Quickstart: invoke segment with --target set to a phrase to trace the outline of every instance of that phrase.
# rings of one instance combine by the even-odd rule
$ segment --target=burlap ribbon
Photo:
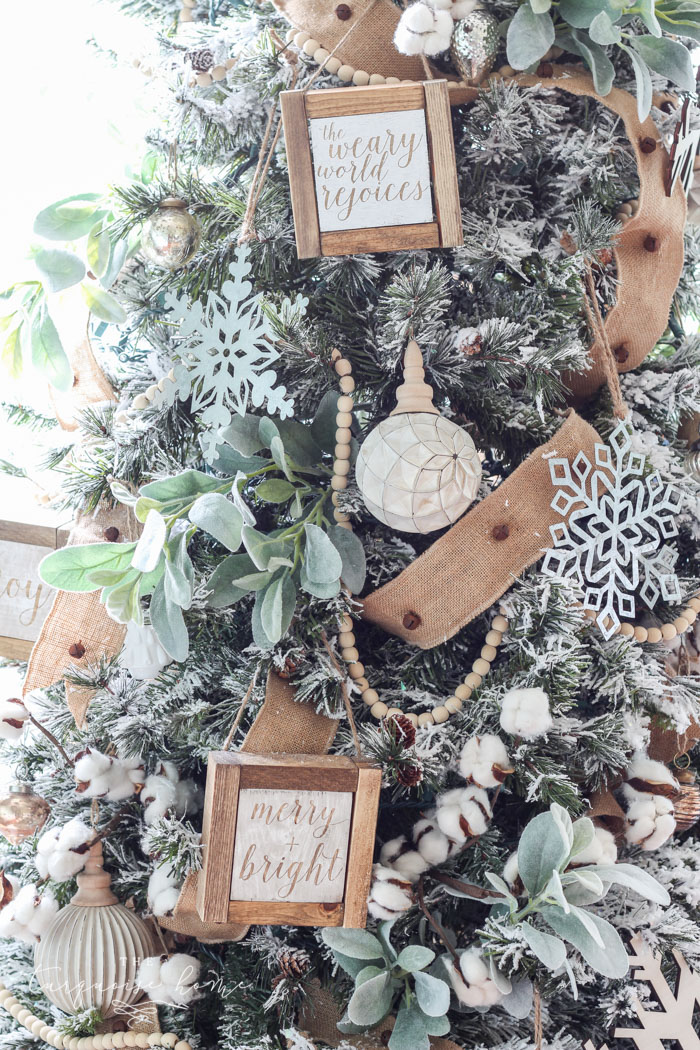
[[[395,578],[363,600],[363,617],[393,634],[424,649],[444,642],[496,601],[528,567],[538,560],[551,542],[549,527],[561,519],[561,514],[550,507],[554,492],[550,478],[549,461],[554,456],[572,459],[582,450],[593,462],[595,443],[601,441],[597,431],[571,410],[560,429],[551,440],[537,449],[497,488]]]
[[[103,656],[112,656],[120,651],[124,640],[126,628],[109,617],[99,599],[100,592],[77,593],[58,590],[50,611],[32,650],[23,690],[25,695],[34,689],[49,686],[60,680],[68,666],[86,667]],[[67,546],[104,541],[104,529],[111,526],[118,527],[121,540],[129,541],[137,538],[139,525],[130,508],[120,505],[110,509],[102,505],[94,515],[81,515],[71,531]],[[95,690],[66,684],[66,697],[68,706],[79,727],[83,726],[87,709]],[[69,648],[80,642],[86,651],[81,659],[70,655]]]
[[[338,722],[316,712],[311,704],[294,702],[295,688],[272,672],[268,678],[264,703],[244,741],[241,750],[256,754],[277,753],[319,755],[327,752],[335,736]],[[198,872],[187,876],[172,916],[162,918],[158,921],[164,928],[180,934],[193,937],[204,943],[239,940],[247,933],[249,926],[235,923],[212,923],[202,921],[196,909],[196,899]]]
[[[78,304],[74,298],[67,294],[52,299],[51,308],[52,317],[59,331],[62,343],[69,358],[74,377],[72,387],[63,394],[50,387],[50,394],[56,417],[63,430],[73,431],[79,428],[75,416],[89,405],[115,400],[114,390],[95,359],[89,336],[89,311]]]

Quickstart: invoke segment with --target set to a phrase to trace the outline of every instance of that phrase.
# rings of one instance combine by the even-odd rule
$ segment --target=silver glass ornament
[[[695,443],[687,453],[685,459],[685,469],[688,475],[696,482],[700,482],[700,447],[697,447],[698,443]]]
[[[451,59],[457,71],[468,84],[475,86],[481,83],[493,68],[499,45],[498,20],[490,13],[480,10],[476,10],[456,23],[450,48]]]
[[[141,252],[151,262],[160,267],[172,270],[185,265],[195,254],[199,246],[201,238],[201,228],[198,219],[188,211],[185,202],[177,198],[167,198],[161,202],[157,210],[144,225],[141,241]]]

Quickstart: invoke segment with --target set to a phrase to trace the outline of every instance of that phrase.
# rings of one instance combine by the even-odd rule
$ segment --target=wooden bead
[[[398,716],[402,716],[403,712],[398,707],[392,707],[394,708],[389,708],[387,713],[387,717]]]
[[[340,477],[346,477],[349,475],[350,467],[349,459],[345,460],[341,459],[334,460],[334,475]]]
[[[353,631],[354,627],[354,621],[348,612],[341,614],[339,625],[339,631],[347,633]]]
[[[340,631],[338,638],[339,645],[343,648],[354,646],[356,639],[354,633],[351,631]]]
[[[149,1046],[148,1035],[145,1033],[138,1032],[140,1033],[136,1033],[136,1046],[141,1048],[144,1050]]]
[[[350,444],[351,440],[351,430],[347,427],[346,427],[336,429],[335,439],[338,444]]]
[[[339,428],[349,428],[352,423],[352,416],[350,412],[346,411],[338,411],[336,418],[336,426]]]
[[[197,74],[195,79],[198,86],[202,87],[206,87],[210,86],[213,82],[213,78],[209,72],[203,72]]]
[[[104,1036],[101,1034],[96,1034],[92,1039],[93,1050],[104,1050],[103,1039],[104,1041]]]
[[[355,72],[355,68],[346,64],[345,65],[341,65],[337,71],[337,75],[340,80],[344,82],[350,82],[352,79]]]
[[[39,1038],[43,1038],[41,1034],[45,1026],[45,1022],[40,1019],[36,1018],[31,1023],[30,1030],[32,1034]]]
[[[370,85],[377,85],[386,83],[386,78],[381,74],[375,73],[370,75],[369,81]]]
[[[139,394],[133,399],[132,403],[132,407],[136,410],[142,411],[148,407],[150,402],[148,398],[143,394]]]
[[[341,491],[347,488],[347,477],[342,476],[338,475],[334,475],[331,479],[331,486],[332,490]]]
[[[371,714],[377,719],[381,719],[385,717],[389,710],[387,705],[383,701],[379,700],[371,707]]]
[[[434,724],[434,718],[432,712],[422,712],[418,717],[418,725],[421,727]]]
[[[124,1033],[120,1032],[112,1033],[113,1045],[117,1050],[122,1050],[125,1045],[124,1040]]]
[[[304,42],[302,49],[307,56],[312,57],[317,50],[322,46],[315,38],[311,37]]]
[[[48,1036],[51,1030],[49,1025],[43,1024],[39,1032],[39,1036],[43,1041],[48,1042]]]
[[[386,84],[392,86],[400,84],[401,80],[397,77],[391,76],[386,78]]]
[[[484,676],[490,672],[490,662],[481,658],[477,658],[472,665],[472,669],[477,675]]]
[[[683,610],[682,615],[688,622],[689,624],[693,624],[697,618],[697,613],[692,607],[688,607]]]
[[[465,701],[469,699],[472,693],[472,689],[469,685],[462,683],[455,690],[455,696],[461,700]]]
[[[161,1038],[161,1045],[170,1049],[174,1048],[178,1042],[178,1038],[175,1034],[171,1033],[165,1033]]]
[[[355,380],[350,376],[342,376],[339,382],[339,387],[344,394],[352,394],[356,387]]]
[[[338,72],[341,66],[340,60],[337,57],[333,56],[326,61],[325,65],[325,69],[332,75],[337,75]]]
[[[25,1008],[22,1004],[16,1000],[12,1003],[9,1008],[9,1012],[16,1020],[19,1013],[23,1011]]]
[[[466,676],[465,680],[465,684],[472,689],[477,688],[482,684],[482,676],[473,671]]]
[[[640,626],[636,626],[634,629],[634,637],[637,642],[643,643],[647,641],[648,637],[648,631],[646,627]]]
[[[192,11],[188,8],[183,8],[179,14],[179,22],[184,23],[193,22],[193,16]]]
[[[625,622],[620,625],[620,634],[625,637],[633,637],[634,633],[634,625],[630,623]]]
[[[225,65],[227,69],[232,69],[235,65],[237,61],[235,57],[231,57],[225,61]],[[169,376],[175,381],[174,380],[174,375]],[[170,371],[174,373],[174,369]]]
[[[661,628],[661,635],[664,640],[671,640],[677,636],[677,630],[674,624],[668,623],[664,623]]]
[[[224,65],[215,65],[211,70],[211,76],[215,82],[220,82],[224,80],[228,71]]]
[[[68,1050],[78,1050],[78,1045],[80,1041],[78,1036],[74,1036],[69,1038],[67,1043],[63,1044],[67,1046]],[[122,1042],[122,1046],[124,1045]]]
[[[7,1000],[13,996],[10,990],[3,986],[0,992],[0,1006],[4,1006]]]
[[[351,679],[357,679],[364,676],[365,668],[361,662],[356,662],[348,665],[348,673]]]
[[[369,84],[370,76],[366,71],[362,70],[356,70],[352,78],[352,82],[357,86],[365,86]]]
[[[149,1035],[149,1046],[161,1046],[161,1032],[155,1032]]]
[[[685,633],[689,629],[690,625],[689,621],[682,615],[674,620],[674,625],[678,633],[681,634]]]
[[[186,1041],[182,1040],[177,1042],[175,1046],[174,1050],[191,1050],[191,1045]]]
[[[501,644],[503,636],[502,632],[497,630],[489,630],[484,639],[486,644],[497,647]]]
[[[404,717],[408,718],[414,727],[417,727],[419,723],[419,718],[417,714],[413,712],[404,712]]]
[[[432,714],[436,724],[440,724],[446,722],[450,716],[450,711],[445,705],[441,705],[434,708]]]
[[[648,642],[655,644],[661,641],[663,636],[661,630],[655,627],[653,627],[648,629]]]
[[[462,708],[463,704],[462,700],[455,695],[449,697],[445,702],[445,706],[447,710],[451,713],[456,713]]]
[[[354,399],[348,395],[342,395],[338,397],[337,404],[337,409],[338,413],[351,413],[354,406]]]
[[[351,450],[349,444],[336,444],[334,451],[335,460],[349,460],[351,454]]]
[[[359,651],[353,646],[342,647],[342,658],[347,663],[356,663],[359,658]]]
[[[124,1046],[132,1048],[137,1045],[136,1040],[136,1033],[130,1031],[124,1032]]]
[[[490,663],[496,658],[497,654],[497,650],[494,645],[489,644],[485,644],[482,648],[480,653],[480,657]]]
[[[329,56],[330,52],[324,47],[320,47],[314,52],[313,59],[317,64],[322,65]]]
[[[364,691],[370,688],[370,684],[366,677],[364,676],[354,680],[354,684],[362,695]]]
[[[339,527],[351,532],[353,531],[352,526],[348,517],[340,512],[336,510],[334,513],[334,517]]]
[[[25,1007],[21,1009],[14,1015],[19,1023],[24,1025],[28,1019],[32,1016],[30,1010]]]
[[[335,362],[334,366],[336,373],[340,376],[346,376],[351,374],[352,370],[352,365],[348,360],[340,356]]]
[[[506,631],[508,627],[508,620],[502,615],[497,615],[493,620],[491,625],[493,629],[502,633]]]
[[[700,598],[694,597],[688,601],[689,607],[697,612],[700,612]]]
[[[362,700],[367,706],[372,707],[379,699],[379,695],[376,690],[370,688],[366,688],[362,693]]]

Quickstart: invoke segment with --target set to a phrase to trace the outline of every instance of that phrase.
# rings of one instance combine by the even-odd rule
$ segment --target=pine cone
[[[392,734],[395,740],[403,744],[404,749],[410,748],[414,745],[416,737],[416,731],[412,721],[402,714],[397,715],[391,715],[385,722],[386,727]]]
[[[291,948],[282,950],[278,956],[277,961],[281,974],[284,978],[300,979],[306,974],[310,966],[310,959],[308,953],[303,949],[298,949]]]
[[[214,53],[208,48],[202,48],[189,51],[185,53],[185,57],[189,62],[194,72],[201,73],[207,72],[215,65]]]
[[[423,778],[423,772],[422,767],[418,764],[405,763],[400,765],[397,770],[397,778],[400,783],[407,787],[411,787],[415,786],[421,782]]]

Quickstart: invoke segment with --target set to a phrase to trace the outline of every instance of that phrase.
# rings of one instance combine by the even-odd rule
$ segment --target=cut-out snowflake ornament
[[[294,402],[286,396],[286,387],[275,386],[277,375],[270,367],[281,356],[275,346],[275,334],[270,318],[263,307],[261,295],[252,293],[248,245],[240,245],[234,262],[229,267],[231,278],[224,281],[220,294],[210,290],[204,302],[190,302],[187,298],[168,293],[164,299],[170,318],[180,321],[178,352],[181,358],[174,368],[174,382],[166,385],[166,396],[171,404],[177,395],[182,401],[191,398],[193,411],[200,413],[201,421],[208,429],[203,438],[204,456],[210,462],[216,457],[217,431],[231,422],[233,411],[244,416],[249,401],[254,408],[265,404],[268,412],[286,418],[292,414]],[[306,301],[298,297],[296,306],[303,314]]]
[[[567,519],[549,527],[554,547],[547,552],[542,568],[545,574],[574,580],[583,590],[583,607],[596,613],[596,622],[606,639],[614,634],[622,619],[632,619],[635,614],[635,594],[641,582],[640,596],[648,607],[653,607],[661,596],[668,602],[679,602],[681,598],[679,583],[674,571],[678,553],[663,541],[677,534],[676,518],[682,498],[679,490],[662,482],[658,472],[644,475],[646,456],[631,450],[632,436],[623,422],[611,434],[609,445],[595,444],[595,469],[586,455],[580,451],[571,465],[566,458],[553,458],[549,464],[552,483],[559,490],[550,505]]]

